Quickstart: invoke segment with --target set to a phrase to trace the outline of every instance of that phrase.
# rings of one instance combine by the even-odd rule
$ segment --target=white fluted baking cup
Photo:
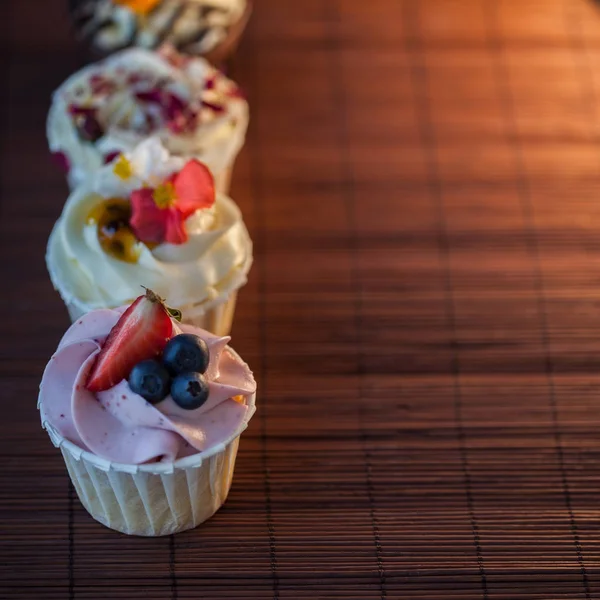
[[[204,329],[216,335],[223,336],[229,335],[232,325],[237,299],[238,287],[227,294],[223,294],[216,300],[205,305],[201,304],[196,307],[192,306],[185,307],[182,311],[183,316],[182,321],[187,324]],[[99,307],[89,307],[74,298],[67,300],[63,297],[67,309],[72,323],[88,312]]]
[[[69,474],[81,503],[95,520],[112,529],[129,535],[146,536],[163,536],[194,528],[212,516],[225,503],[232,481],[240,436],[246,428],[256,409],[254,395],[246,401],[249,408],[245,421],[222,443],[203,452],[169,463],[157,463],[138,465],[114,463],[82,449],[65,438],[48,422],[42,422],[54,445],[61,450]]]

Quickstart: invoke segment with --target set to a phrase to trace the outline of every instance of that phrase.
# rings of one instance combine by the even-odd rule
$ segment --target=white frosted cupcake
[[[106,55],[129,46],[135,46],[152,49],[165,42],[171,44],[186,54],[201,55],[215,62],[221,62],[234,51],[246,25],[251,11],[250,2],[246,0],[69,0],[69,10],[79,38],[90,45],[91,49],[97,54]]]
[[[230,331],[238,289],[245,283],[252,263],[252,244],[238,207],[229,197],[215,192],[211,174],[200,162],[170,155],[157,139],[151,138],[138,146],[135,151],[120,156],[115,163],[102,168],[71,193],[49,238],[46,260],[51,280],[63,299],[73,321],[86,312],[100,308],[114,308],[130,302],[139,295],[141,285],[150,287],[161,296],[169,298],[172,305],[184,313],[185,321],[223,336]]]
[[[231,484],[240,436],[254,413],[256,384],[249,368],[227,344],[230,338],[215,336],[201,329],[178,323],[160,298],[148,290],[130,306],[114,310],[103,309],[86,314],[69,328],[44,371],[38,402],[42,423],[56,446],[60,448],[79,498],[92,517],[109,527],[128,534],[150,536],[166,535],[197,526],[215,513],[225,501]]]
[[[248,121],[248,105],[241,95],[238,86],[201,58],[182,57],[169,47],[163,47],[160,52],[135,49],[124,50],[102,61],[84,68],[67,79],[54,93],[47,123],[47,133],[50,149],[57,161],[67,174],[68,182],[72,189],[104,165],[113,162],[119,153],[133,150],[137,144],[151,136],[158,136],[171,153],[188,159],[195,158],[205,163],[213,173],[218,191],[227,193],[234,162],[244,142]]]

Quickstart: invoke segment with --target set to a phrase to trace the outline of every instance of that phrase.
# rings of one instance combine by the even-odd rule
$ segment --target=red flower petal
[[[188,239],[188,235],[185,229],[184,224],[185,219],[181,213],[175,208],[169,208],[163,211],[167,215],[165,240],[169,243],[174,244],[184,244]]]
[[[173,180],[176,196],[175,206],[181,214],[184,220],[186,219],[197,210],[211,207],[215,201],[215,194],[214,179],[208,168],[202,163],[196,160],[189,160],[180,172],[175,176]]]
[[[132,212],[130,220],[130,226],[138,240],[147,243],[162,243],[165,239],[167,226],[168,210],[161,210],[156,204],[153,198],[153,190],[150,188],[144,188],[133,191],[131,195],[131,204]]]

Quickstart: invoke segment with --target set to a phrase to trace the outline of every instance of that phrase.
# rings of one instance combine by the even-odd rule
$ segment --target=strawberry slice
[[[129,376],[132,369],[140,361],[155,357],[161,353],[169,339],[173,336],[173,324],[167,308],[161,298],[150,290],[146,290],[146,294],[137,298],[122,315],[110,332],[90,372],[86,387],[89,391],[96,392],[107,390]]]

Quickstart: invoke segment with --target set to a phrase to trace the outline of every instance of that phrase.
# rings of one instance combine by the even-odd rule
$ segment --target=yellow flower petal
[[[113,173],[118,177],[124,181],[130,178],[133,174],[133,170],[130,162],[122,153],[119,158],[114,165],[113,169]]]
[[[159,2],[161,0],[112,0],[115,4],[123,6],[140,15],[144,15],[151,11]]]

